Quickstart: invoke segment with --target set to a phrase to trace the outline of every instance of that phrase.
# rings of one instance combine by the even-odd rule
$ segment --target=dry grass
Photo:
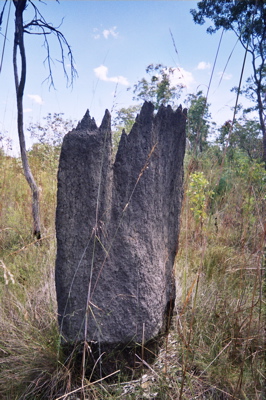
[[[82,383],[81,370],[74,368],[71,359],[65,359],[62,354],[57,326],[54,278],[55,245],[54,224],[56,186],[56,170],[46,169],[37,163],[33,166],[37,179],[43,190],[41,201],[43,232],[43,239],[40,244],[32,241],[31,232],[30,197],[18,161],[4,157],[1,164],[0,260],[0,322],[1,329],[0,346],[0,397],[7,400],[26,399],[77,399],[175,399],[264,399],[265,369],[265,288],[263,267],[264,239],[263,223],[265,208],[260,171],[244,165],[242,173],[235,165],[225,166],[222,172],[213,155],[199,160],[188,160],[186,165],[186,184],[196,167],[204,173],[215,193],[213,199],[206,199],[206,217],[201,225],[196,221],[190,208],[190,199],[185,195],[183,206],[179,253],[176,262],[177,294],[177,306],[171,330],[153,365],[143,365],[143,375],[136,381],[123,381],[123,373],[117,373],[113,383],[101,380],[93,384],[88,377]],[[226,185],[217,186],[222,175],[226,181]],[[12,184],[16,175],[16,185]]]

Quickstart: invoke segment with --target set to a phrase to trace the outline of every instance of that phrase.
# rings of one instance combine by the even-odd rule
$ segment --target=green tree
[[[196,156],[199,152],[202,152],[207,145],[207,138],[210,128],[210,120],[209,105],[205,96],[203,96],[203,92],[200,91],[195,94],[189,94],[187,98],[186,102],[188,106],[187,123],[187,136],[191,144],[192,150]]]
[[[230,0],[226,1],[204,0],[197,3],[198,10],[192,9],[191,12],[195,23],[201,24],[205,23],[205,18],[211,19],[215,25],[208,27],[207,32],[212,34],[221,28],[225,30],[232,30],[236,35],[244,48],[251,56],[253,73],[251,78],[247,82],[246,94],[249,96],[253,94],[259,116],[259,120],[263,138],[263,159],[266,168],[266,136],[265,113],[266,100],[265,97],[265,74],[266,44],[266,2],[263,0],[238,1]]]
[[[0,152],[3,156],[6,152],[7,154],[9,150],[12,150],[12,140],[4,133],[0,131]]]
[[[126,133],[129,133],[135,121],[136,116],[141,107],[139,106],[141,105],[132,105],[126,108],[122,108],[118,111],[113,123],[113,145],[114,153],[118,152],[117,151],[120,140],[123,131],[124,129]]]
[[[50,168],[51,172],[57,169],[62,142],[65,135],[74,128],[75,124],[71,119],[63,119],[63,113],[48,113],[47,117],[43,117],[44,123],[30,123],[27,129],[30,133],[32,138],[37,142],[33,144],[32,148],[28,153],[31,159],[38,160],[41,166],[47,169],[47,164]]]
[[[174,101],[178,99],[184,86],[182,83],[177,85],[173,85],[171,81],[175,72],[176,68],[168,67],[161,64],[151,64],[146,68],[146,72],[150,78],[142,78],[139,82],[134,85],[133,93],[135,94],[134,100],[138,100],[151,101],[154,105],[157,110],[161,105],[165,105],[169,104],[174,105]]]
[[[246,84],[240,92],[242,94],[252,102],[253,102],[254,106],[250,107],[247,108],[243,110],[244,114],[248,114],[251,112],[258,111],[259,113],[259,104],[257,101],[257,88],[256,83],[253,76],[252,76],[247,79]],[[265,114],[266,104],[266,67],[265,65],[262,71],[261,81],[261,85],[260,89],[262,93],[262,107]],[[237,91],[238,89],[233,87],[232,91]],[[265,41],[265,45],[266,47],[266,43]]]
[[[64,113],[48,113],[47,117],[42,117],[45,122],[44,124],[40,123],[30,123],[27,129],[30,133],[32,138],[37,140],[39,143],[48,145],[52,147],[56,147],[61,146],[65,134],[72,130],[75,126],[74,122],[70,119],[64,119],[63,117]]]
[[[203,172],[195,172],[190,175],[189,187],[187,192],[190,203],[190,209],[193,213],[195,220],[196,224],[199,224],[202,231],[203,224],[207,217],[207,209],[208,201],[210,200],[214,193],[210,188],[210,184],[206,177],[205,177]]]
[[[243,118],[235,122],[232,127],[232,121],[226,121],[219,130],[218,142],[224,146],[227,146],[231,153],[237,148],[241,150],[248,156],[251,161],[258,160],[256,161],[261,161],[263,156],[263,146],[260,125],[257,120],[250,120]]]

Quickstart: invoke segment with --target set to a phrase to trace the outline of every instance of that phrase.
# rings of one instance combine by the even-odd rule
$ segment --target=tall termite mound
[[[139,343],[146,344],[166,331],[167,319],[174,305],[175,295],[175,285],[173,273],[173,266],[178,244],[179,224],[183,188],[183,161],[185,150],[185,136],[186,112],[180,107],[175,111],[169,106],[161,106],[155,116],[153,104],[145,102],[129,135],[123,132],[114,164],[112,161],[112,144],[111,119],[108,109],[99,128],[87,112],[77,128],[66,135],[63,142],[60,159],[58,175],[58,193],[56,219],[57,249],[56,268],[56,284],[60,330],[64,342],[69,343],[87,342],[91,346],[107,353],[116,349],[129,348]]]

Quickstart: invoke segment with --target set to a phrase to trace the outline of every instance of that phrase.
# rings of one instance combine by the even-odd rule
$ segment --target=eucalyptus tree
[[[210,120],[209,105],[205,96],[204,96],[202,91],[200,91],[195,94],[190,94],[187,96],[186,103],[188,105],[187,122],[187,136],[191,144],[192,151],[196,156],[200,153],[206,148],[207,144],[207,139],[210,129],[211,125]]]
[[[13,46],[13,64],[16,93],[17,107],[17,125],[20,147],[21,156],[24,174],[32,193],[32,209],[34,230],[34,234],[38,240],[41,236],[39,197],[39,190],[32,174],[27,155],[24,131],[23,112],[23,98],[26,81],[27,71],[26,53],[24,39],[25,33],[29,34],[42,35],[44,40],[44,46],[46,50],[46,61],[49,73],[47,78],[50,83],[50,86],[54,87],[53,74],[52,67],[53,61],[51,57],[48,37],[52,34],[56,36],[59,43],[61,54],[61,58],[60,62],[63,68],[64,74],[68,81],[68,84],[72,85],[76,72],[74,65],[74,61],[71,48],[65,37],[58,28],[47,22],[33,1],[29,0],[13,0],[13,4],[15,8],[15,28]],[[25,23],[23,16],[25,9],[31,7],[33,13],[31,19]],[[71,66],[69,76],[66,66],[66,52]],[[6,0],[1,15],[0,26],[3,20],[3,15],[7,1]]]
[[[29,125],[27,129],[30,133],[31,137],[41,144],[47,145],[51,147],[60,147],[62,144],[64,136],[75,127],[76,122],[68,118],[64,118],[64,113],[48,113],[47,116],[43,117],[43,122],[33,123],[32,121]]]
[[[113,147],[114,155],[117,151],[118,147],[123,130],[128,134],[130,131],[135,121],[136,116],[141,107],[140,105],[132,105],[126,108],[122,108],[118,111],[113,123]]]
[[[58,164],[62,145],[64,136],[70,131],[74,128],[76,121],[69,119],[64,118],[64,113],[48,113],[47,116],[43,117],[43,121],[35,123],[31,122],[28,126],[27,129],[30,134],[31,138],[35,141],[29,153],[29,157],[32,158],[41,160],[45,167],[49,166],[52,175],[58,168]]]
[[[206,18],[210,19],[214,25],[208,27],[207,32],[212,34],[221,28],[226,31],[230,30],[234,32],[247,53],[251,54],[251,60],[253,72],[251,77],[247,80],[247,86],[245,89],[245,93],[253,98],[256,103],[256,110],[258,111],[260,127],[263,135],[263,159],[266,168],[266,123],[265,119],[266,99],[266,72],[265,68],[266,50],[266,2],[262,0],[236,1],[232,0],[225,1],[219,0],[204,0],[197,3],[198,10],[192,9],[191,12],[195,23],[204,24]],[[238,88],[238,93],[240,92],[240,88]]]
[[[169,104],[174,105],[174,101],[178,99],[184,86],[181,82],[177,84],[172,83],[176,69],[177,68],[167,67],[161,64],[150,64],[146,69],[146,74],[149,76],[143,78],[134,85],[133,93],[135,94],[134,100],[138,100],[151,101],[154,105],[157,110],[161,105],[165,105]]]
[[[231,154],[233,155],[234,149],[239,149],[248,156],[251,161],[256,161],[261,162],[263,154],[263,146],[260,125],[257,120],[246,119],[245,117],[235,122],[232,128],[232,121],[227,121],[223,124],[219,130],[219,135],[217,139],[218,143],[229,148]]]

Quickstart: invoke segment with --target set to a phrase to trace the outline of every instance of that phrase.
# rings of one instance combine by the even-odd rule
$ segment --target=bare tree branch
[[[13,0],[15,8],[15,31],[13,53],[13,63],[17,102],[17,124],[21,155],[24,174],[32,193],[32,209],[34,229],[34,234],[39,240],[41,237],[40,216],[39,197],[39,190],[31,172],[27,156],[24,131],[23,114],[23,98],[26,79],[26,57],[24,41],[24,33],[40,35],[44,36],[44,46],[47,52],[47,56],[44,61],[48,63],[49,74],[46,80],[50,81],[50,86],[54,87],[52,66],[53,60],[50,53],[50,47],[48,39],[48,35],[53,34],[56,36],[60,47],[61,57],[60,63],[62,64],[63,71],[67,81],[67,86],[72,86],[74,78],[78,75],[74,65],[74,60],[71,48],[66,39],[59,29],[46,21],[35,5],[31,0]],[[27,2],[31,4],[34,10],[34,18],[28,23],[24,25],[23,20],[23,13],[27,7]],[[71,70],[70,77],[66,68],[66,53],[70,62]],[[18,66],[18,49],[20,53],[20,76]],[[0,18],[3,18],[1,13]]]
[[[29,23],[25,24],[23,28],[25,33],[44,36],[44,46],[47,52],[47,56],[44,61],[44,63],[47,63],[49,72],[48,77],[44,80],[50,82],[49,87],[55,88],[53,77],[53,72],[52,65],[53,61],[51,55],[49,42],[47,38],[47,34],[48,35],[54,34],[57,38],[61,53],[61,60],[59,62],[62,64],[63,72],[67,82],[67,87],[72,87],[74,80],[78,75],[77,71],[75,67],[75,63],[71,47],[65,37],[59,29],[63,22],[63,18],[59,26],[55,27],[50,23],[48,23],[35,5],[31,0],[28,0],[32,6],[35,14],[33,19]],[[68,72],[66,66],[66,53],[70,64],[70,75]],[[32,33],[31,29],[36,29]],[[42,32],[38,32],[39,29]]]

